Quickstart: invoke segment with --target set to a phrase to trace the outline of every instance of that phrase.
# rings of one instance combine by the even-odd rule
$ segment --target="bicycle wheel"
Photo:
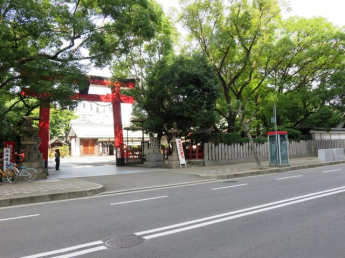
[[[22,175],[25,180],[30,182],[34,180],[35,180],[37,174],[37,170],[33,168],[28,168],[24,169],[24,170],[21,175]]]
[[[14,183],[18,181],[19,177],[19,170],[17,168],[13,167],[12,167],[10,168],[9,168],[5,170],[6,180],[10,183]]]

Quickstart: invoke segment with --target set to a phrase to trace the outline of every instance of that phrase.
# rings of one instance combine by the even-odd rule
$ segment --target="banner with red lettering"
[[[10,149],[9,156],[10,154],[10,162],[13,163],[15,162],[15,142],[13,141],[5,141],[4,144],[4,148],[6,148]]]
[[[180,138],[177,138],[176,141],[177,150],[179,158],[180,164],[180,165],[184,165],[186,166],[185,154],[184,153],[182,142]]]

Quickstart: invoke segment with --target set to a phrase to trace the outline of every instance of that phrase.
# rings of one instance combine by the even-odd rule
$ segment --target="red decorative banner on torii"
[[[123,131],[122,126],[121,107],[121,103],[125,103],[134,104],[134,98],[120,94],[120,88],[134,88],[135,84],[135,80],[129,80],[125,82],[111,82],[107,77],[102,77],[90,76],[90,84],[97,85],[102,85],[111,87],[112,91],[112,94],[101,95],[93,94],[76,94],[72,99],[76,99],[88,101],[103,102],[108,102],[112,103],[113,108],[114,130],[114,135],[116,155],[116,166],[122,166],[125,164],[124,159],[124,152]],[[45,167],[48,168],[48,158],[49,138],[50,103],[46,102],[41,105],[40,110],[40,115],[41,119],[39,123],[39,136],[42,140],[39,148],[42,154],[45,161]],[[23,95],[28,95],[35,96],[35,94],[24,92]]]

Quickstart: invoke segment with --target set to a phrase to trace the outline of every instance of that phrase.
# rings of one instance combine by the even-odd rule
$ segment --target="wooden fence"
[[[204,146],[204,157],[205,165],[217,165],[246,162],[247,161],[254,161],[254,156],[251,150],[249,143],[241,144],[231,144],[231,145],[220,143],[221,144],[207,143]],[[289,157],[308,156],[318,156],[318,149],[345,148],[345,140],[308,140],[310,141],[290,142],[288,147],[289,149]],[[258,155],[261,160],[267,160],[269,157],[269,153],[268,144],[267,142],[263,144],[256,144],[256,148]]]

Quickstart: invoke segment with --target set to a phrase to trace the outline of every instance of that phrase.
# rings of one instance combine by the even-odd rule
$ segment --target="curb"
[[[321,163],[315,164],[301,165],[291,166],[280,168],[276,168],[270,169],[272,168],[261,170],[256,170],[244,172],[240,172],[231,174],[219,174],[215,175],[205,174],[197,174],[200,176],[204,178],[213,179],[227,179],[244,177],[269,174],[275,173],[279,173],[289,171],[319,167],[335,165],[340,164],[344,164],[345,162],[345,161],[334,161],[336,162]]]
[[[55,193],[44,195],[38,195],[0,200],[0,207],[6,207],[10,206],[30,204],[48,202],[62,200],[71,199],[94,196],[95,195],[99,196],[140,191],[159,189],[182,186],[194,185],[206,183],[214,181],[228,179],[246,177],[260,175],[271,174],[310,168],[328,166],[336,165],[345,163],[345,161],[335,161],[337,162],[320,163],[316,164],[300,165],[289,167],[275,168],[271,168],[263,170],[256,170],[243,172],[239,172],[231,174],[217,174],[213,175],[209,174],[195,174],[201,177],[206,179],[204,180],[185,183],[179,183],[173,184],[139,188],[127,189],[115,191],[104,192],[105,190],[103,185],[99,185],[99,187],[87,190],[83,190],[61,193]]]
[[[99,187],[92,189],[75,191],[62,193],[56,193],[44,195],[38,195],[23,197],[6,199],[4,200],[0,200],[0,207],[5,207],[19,205],[48,202],[62,200],[93,196],[100,193],[104,191],[104,187],[101,185]]]

